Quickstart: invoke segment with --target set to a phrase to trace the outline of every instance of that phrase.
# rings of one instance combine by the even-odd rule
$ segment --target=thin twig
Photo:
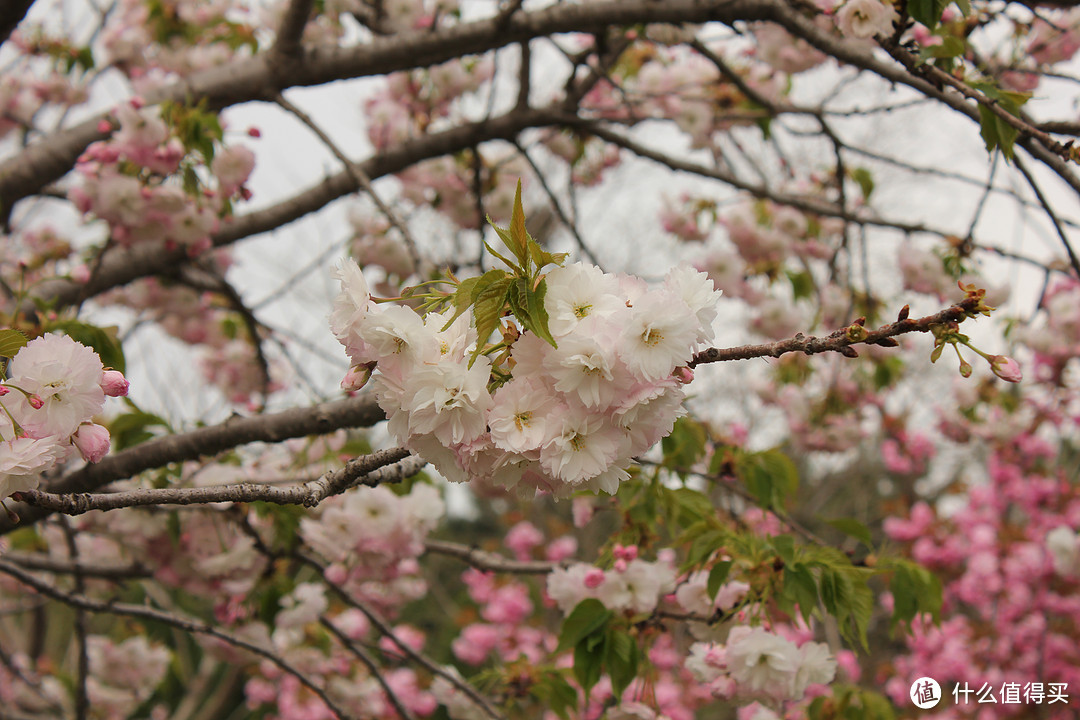
[[[336,716],[343,719],[352,717],[336,705],[317,684],[283,658],[268,650],[222,630],[216,626],[197,619],[187,618],[150,607],[123,603],[99,601],[76,594],[66,592],[37,578],[24,570],[0,557],[0,572],[6,574],[49,598],[75,608],[91,612],[138,618],[142,620],[157,622],[188,632],[207,635],[218,639],[232,646],[241,648],[268,660],[285,672],[293,676],[319,697]]]
[[[560,563],[541,561],[518,561],[508,559],[500,555],[462,544],[441,540],[427,539],[424,544],[427,552],[458,558],[471,566],[484,571],[503,572],[518,574],[546,574],[559,567],[567,564],[571,561]]]
[[[277,92],[273,98],[275,103],[296,117],[316,135],[345,167],[348,173],[360,188],[366,192],[379,210],[402,235],[416,271],[424,276],[429,268],[421,256],[416,241],[405,222],[387,205],[375,191],[371,180],[358,163],[350,159],[324,131],[315,123],[311,117]]]
[[[705,363],[767,357],[779,357],[787,353],[800,352],[809,355],[827,352],[840,352],[845,355],[854,352],[850,346],[858,344],[882,344],[888,346],[892,337],[911,332],[929,332],[932,325],[960,322],[969,316],[981,300],[967,298],[959,303],[935,314],[918,319],[903,319],[873,331],[863,331],[856,334],[849,332],[850,327],[839,329],[823,339],[800,333],[791,338],[777,342],[724,349],[712,348],[697,353],[688,365],[692,368]]]

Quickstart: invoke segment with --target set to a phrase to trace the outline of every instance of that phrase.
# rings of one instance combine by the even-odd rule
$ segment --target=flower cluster
[[[675,589],[676,572],[671,563],[663,561],[650,562],[637,558],[637,548],[616,546],[616,560],[613,567],[606,571],[586,563],[577,563],[555,569],[549,574],[547,582],[547,594],[567,616],[582,601],[589,598],[596,598],[606,607],[617,612],[649,613],[655,610],[660,600]]]
[[[613,491],[627,478],[631,460],[668,434],[682,410],[682,384],[693,376],[685,367],[699,343],[711,340],[717,293],[705,274],[681,267],[668,273],[661,287],[651,289],[639,278],[613,275],[581,263],[551,269],[543,279],[547,289],[542,299],[551,342],[514,326],[505,326],[503,346],[510,351],[506,362],[496,366],[484,350],[488,346],[464,313],[455,318],[450,310],[422,317],[408,307],[373,305],[360,267],[348,261],[339,272],[342,288],[331,317],[331,327],[355,365],[345,383],[356,388],[377,365],[375,393],[389,420],[389,430],[401,444],[420,454],[451,481],[479,480],[484,484],[529,494],[538,488],[562,497],[577,489]]]
[[[401,603],[401,598],[415,599],[426,593],[426,585],[419,575],[416,559],[424,550],[423,541],[444,515],[445,507],[438,491],[430,485],[418,484],[406,495],[396,495],[386,487],[362,488],[326,502],[318,517],[301,519],[299,534],[310,547],[331,563],[327,570],[327,579],[347,589],[355,596],[380,605]]]
[[[108,429],[91,421],[104,408],[105,396],[126,396],[128,384],[120,372],[104,369],[100,359],[93,350],[65,336],[46,335],[31,341],[14,356],[8,369],[9,377],[0,387],[0,500],[14,493],[36,488],[42,472],[67,459],[74,447],[86,461],[97,462],[108,452],[110,439]]]
[[[188,248],[193,254],[210,248],[210,235],[217,228],[219,217],[231,212],[231,198],[247,198],[249,194],[244,185],[254,166],[254,153],[241,145],[213,152],[213,139],[220,139],[221,130],[213,116],[197,111],[175,110],[173,124],[184,128],[172,128],[159,110],[141,109],[141,102],[137,99],[118,106],[114,112],[114,124],[104,120],[101,129],[114,132],[109,140],[92,144],[79,159],[78,170],[86,182],[70,190],[70,197],[82,212],[91,213],[108,223],[113,240],[125,245],[160,239]],[[209,171],[217,178],[217,188],[199,188],[197,170],[201,172]],[[180,173],[187,178],[184,186],[166,182],[162,178]]]
[[[685,665],[701,682],[707,683],[714,696],[727,699],[737,696],[744,699],[754,698],[772,702],[795,701],[802,699],[810,685],[830,683],[834,678],[837,664],[824,643],[806,642],[799,646],[785,638],[759,627],[739,626],[731,630],[724,645],[698,642],[691,646],[691,654]]]

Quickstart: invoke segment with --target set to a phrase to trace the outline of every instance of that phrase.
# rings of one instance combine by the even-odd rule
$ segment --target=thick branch
[[[526,109],[512,111],[495,119],[471,123],[422,137],[356,164],[355,168],[370,180],[398,172],[425,159],[458,152],[492,139],[511,139],[527,128],[558,123],[560,116],[550,111]],[[117,248],[108,254],[89,285],[84,286],[62,277],[43,282],[34,288],[34,296],[63,306],[78,302],[81,296],[91,297],[142,277],[175,272],[177,265],[189,259],[184,249],[167,249],[163,243],[144,243],[131,248]],[[319,184],[271,207],[226,221],[220,231],[212,237],[215,247],[225,246],[247,237],[276,229],[324,207],[331,202],[362,189],[353,174],[346,170],[327,178]]]
[[[275,55],[274,61],[279,64],[279,72],[300,54],[301,48],[300,42],[314,5],[314,0],[290,0],[283,16],[277,32],[277,38],[272,51]]]
[[[170,463],[196,459],[252,442],[280,442],[287,439],[329,433],[341,428],[368,427],[382,420],[385,416],[372,397],[366,395],[310,407],[245,418],[233,418],[220,425],[197,429],[190,432],[158,438],[119,453],[107,456],[99,463],[85,466],[69,474],[50,486],[49,490],[58,494],[90,492],[111,482],[131,477],[146,470],[164,466]],[[21,524],[14,524],[6,517],[0,516],[0,535],[47,516],[52,511],[15,503],[12,508],[21,519]]]
[[[800,352],[809,355],[832,351],[847,354],[853,353],[851,346],[858,344],[870,344],[889,345],[895,342],[889,340],[898,335],[914,332],[929,332],[932,325],[959,322],[971,316],[980,299],[967,298],[958,304],[932,315],[917,319],[902,319],[876,330],[855,334],[849,332],[850,328],[841,328],[824,338],[808,337],[800,333],[789,339],[770,343],[724,349],[712,348],[697,353],[689,364],[690,368],[705,363],[767,357],[779,357],[787,353]]]
[[[661,3],[648,0],[611,0],[580,5],[559,4],[533,12],[516,12],[510,15],[454,25],[434,32],[421,31],[376,38],[362,45],[345,48],[315,48],[298,51],[295,63],[273,63],[273,52],[239,60],[187,77],[144,97],[149,105],[167,100],[195,103],[205,99],[210,108],[217,109],[244,102],[267,98],[289,87],[319,85],[337,80],[378,75],[442,63],[467,54],[479,54],[546,35],[569,32],[602,32],[611,26],[656,22],[680,23],[727,22],[768,19],[780,6],[756,0],[667,0]],[[106,136],[98,128],[102,114],[69,129],[45,137],[0,165],[0,216],[6,217],[15,203],[66,174],[89,144]]]

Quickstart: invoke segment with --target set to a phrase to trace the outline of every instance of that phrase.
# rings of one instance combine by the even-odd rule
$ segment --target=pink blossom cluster
[[[586,112],[615,120],[635,122],[649,118],[672,120],[689,138],[693,148],[710,148],[713,144],[713,135],[736,126],[752,125],[760,115],[760,110],[733,84],[724,81],[715,65],[699,54],[682,47],[665,48],[657,47],[650,53],[642,53],[620,65],[618,76],[612,82],[597,83],[584,98],[582,104]],[[786,77],[765,64],[734,64],[734,68],[748,85],[765,97],[780,98],[784,95]]]
[[[121,0],[102,33],[101,39],[109,64],[121,70],[135,82],[137,91],[143,92],[163,83],[173,74],[184,76],[223,64],[234,58],[248,53],[257,47],[253,26],[237,20],[247,15],[246,4],[228,0],[210,0],[194,3],[179,2],[149,3],[138,0]]]
[[[199,346],[198,362],[205,379],[221,390],[227,400],[235,404],[253,406],[264,392],[273,392],[282,388],[283,368],[273,357],[268,359],[268,367],[264,369],[250,339],[236,331],[240,322],[234,313],[223,307],[220,297],[209,291],[200,292],[186,285],[174,284],[155,278],[145,278],[99,296],[99,302],[127,307],[154,323],[169,335],[190,345]],[[215,271],[224,273],[231,261],[225,250],[218,250],[204,262],[210,262]],[[269,370],[269,382],[264,384],[266,370]]]
[[[130,717],[139,707],[148,701],[165,676],[173,654],[162,645],[148,641],[144,635],[134,635],[122,641],[96,634],[86,638],[88,673],[86,680],[87,699],[94,709],[95,717],[114,720]],[[6,707],[38,712],[46,716],[59,717],[74,714],[74,703],[68,687],[53,669],[35,665],[26,653],[20,650],[9,655],[7,661],[0,665],[0,700]]]
[[[755,57],[782,72],[790,74],[800,73],[815,67],[825,62],[826,56],[801,38],[795,38],[781,26],[775,23],[764,22],[755,24],[752,29],[757,45],[754,53]],[[829,22],[823,15],[814,19],[817,24],[821,25],[820,19]]]
[[[402,197],[418,207],[432,208],[452,222],[456,228],[478,229],[485,220],[478,215],[475,200],[472,195],[473,176],[475,171],[470,158],[463,156],[454,157],[442,156],[413,165],[399,173],[398,177],[402,182]],[[495,220],[508,219],[511,215],[518,179],[529,172],[527,164],[519,155],[486,155],[481,159],[484,212]]]
[[[423,541],[445,514],[445,506],[438,491],[430,485],[417,484],[407,495],[395,495],[388,487],[360,488],[324,503],[316,517],[306,517],[300,521],[300,536],[320,556],[330,563],[326,573],[327,579],[358,597],[382,606],[394,607],[404,600],[422,597],[427,588],[415,559],[424,552]]]
[[[1066,385],[1067,369],[1070,365],[1075,366],[1075,358],[1080,357],[1080,283],[1070,277],[1053,282],[1043,297],[1042,307],[1045,312],[1045,324],[1021,324],[1016,330],[1016,339],[1033,352],[1034,378],[1042,382]]]
[[[368,137],[377,151],[385,151],[406,141],[437,129],[440,121],[451,116],[457,109],[456,101],[465,96],[476,92],[491,80],[494,70],[494,61],[490,56],[457,59],[428,68],[390,74],[382,90],[366,99],[364,105]]]
[[[1039,64],[1051,65],[1071,59],[1080,49],[1080,11],[1074,8],[1065,12],[1054,13],[1045,18],[1038,15],[1032,22],[1026,50],[1028,54]]]
[[[493,656],[504,662],[513,662],[523,656],[537,664],[543,663],[555,649],[557,642],[555,636],[544,628],[535,626],[529,621],[534,615],[534,605],[530,597],[530,588],[520,581],[498,581],[494,575],[470,569],[462,574],[470,597],[480,608],[480,621],[465,625],[450,646],[454,656],[468,665],[481,665]]]
[[[210,248],[210,236],[217,228],[220,216],[228,211],[232,197],[247,197],[250,193],[243,187],[254,166],[254,153],[239,144],[218,151],[207,169],[217,180],[217,188],[192,195],[192,189],[165,181],[167,177],[178,172],[182,161],[190,162],[193,157],[161,117],[159,109],[142,109],[138,100],[120,104],[113,113],[118,127],[109,140],[92,144],[79,159],[77,169],[85,182],[69,190],[69,196],[81,212],[93,215],[108,222],[112,240],[128,246],[151,240],[158,240],[188,248],[193,255]]]
[[[621,151],[617,146],[604,142],[595,137],[583,138],[568,131],[558,131],[547,134],[542,141],[546,149],[569,164],[571,168],[571,181],[574,186],[589,187],[599,185],[608,170],[619,165],[621,161]]]
[[[1044,402],[1026,395],[1026,404],[1041,405],[1036,416],[1026,407],[1014,408],[1012,417],[991,412],[985,425],[977,421],[982,413],[969,412],[969,430],[952,435],[962,441],[978,436],[992,443],[987,465],[988,482],[968,488],[961,508],[945,517],[924,501],[914,505],[906,518],[886,518],[884,529],[893,540],[906,544],[915,560],[937,573],[944,580],[944,621],[937,627],[926,618],[917,618],[907,641],[908,654],[897,658],[886,688],[896,701],[906,700],[910,682],[930,668],[944,688],[966,681],[978,688],[985,682],[1000,691],[1004,683],[1067,683],[1070,689],[1080,685],[1078,642],[1080,607],[1077,529],[1080,525],[1080,495],[1069,480],[1060,439],[1076,436],[1076,420],[1051,412]],[[1030,706],[996,703],[957,705],[951,717],[1020,717]],[[1047,718],[1065,717],[1069,712],[1047,707]]]
[[[9,72],[0,77],[0,139],[15,129],[31,127],[36,113],[47,103],[69,106],[80,104],[86,100],[86,90],[69,77],[54,72],[37,79],[30,74]],[[18,40],[18,34],[12,36],[12,40]]]
[[[8,378],[0,386],[0,501],[13,493],[37,488],[42,473],[66,460],[74,449],[87,462],[97,462],[108,452],[110,440],[108,429],[92,421],[103,409],[106,396],[125,396],[129,385],[120,372],[103,368],[100,358],[93,350],[65,336],[45,335],[31,341],[14,356],[8,368]]]
[[[338,273],[342,288],[330,319],[332,332],[346,348],[354,367],[345,383],[355,386],[376,366],[375,395],[388,417],[390,433],[404,446],[416,451],[452,481],[476,480],[485,485],[530,494],[539,489],[564,497],[578,488],[613,493],[627,477],[632,457],[644,452],[669,432],[682,409],[682,384],[691,377],[685,367],[699,343],[711,340],[718,295],[705,275],[685,267],[670,271],[661,287],[651,289],[638,278],[608,274],[581,262],[547,272],[544,305],[556,347],[527,332],[512,343],[509,368],[513,371],[491,392],[492,360],[474,349],[483,342],[465,314],[452,321],[451,311],[423,316],[404,306],[378,306],[370,301],[367,283],[359,267],[349,260]]]

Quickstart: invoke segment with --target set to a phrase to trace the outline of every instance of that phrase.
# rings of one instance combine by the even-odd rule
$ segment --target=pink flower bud
[[[120,371],[110,369],[104,371],[100,383],[102,389],[107,397],[118,397],[127,396],[129,388],[129,383]]]
[[[677,367],[673,372],[673,376],[680,384],[689,384],[694,378],[694,372],[691,368],[685,367]]]
[[[7,386],[0,385],[0,397],[2,397],[6,395],[10,392],[10,390]]]
[[[968,378],[971,376],[973,369],[971,365],[965,360],[961,360],[959,371],[963,378]]]
[[[1010,382],[1020,382],[1022,379],[1022,371],[1018,363],[1013,359],[1006,356],[996,355],[990,358],[992,372],[1003,380]]]
[[[594,589],[600,586],[604,582],[605,576],[604,572],[596,567],[587,572],[584,579],[584,583],[587,588]]]
[[[89,269],[85,264],[81,264],[71,269],[69,275],[73,281],[84,284],[89,281],[91,274]]]
[[[110,448],[110,437],[109,432],[104,426],[88,423],[83,423],[72,437],[72,441],[81,454],[82,458],[88,462],[95,463],[101,460],[108,452]]]
[[[341,388],[348,392],[358,391],[366,385],[371,376],[374,363],[367,365],[358,365],[351,368],[341,382]]]
[[[41,409],[45,403],[43,401],[38,395],[34,394],[28,397],[28,401],[32,408],[37,409]]]

